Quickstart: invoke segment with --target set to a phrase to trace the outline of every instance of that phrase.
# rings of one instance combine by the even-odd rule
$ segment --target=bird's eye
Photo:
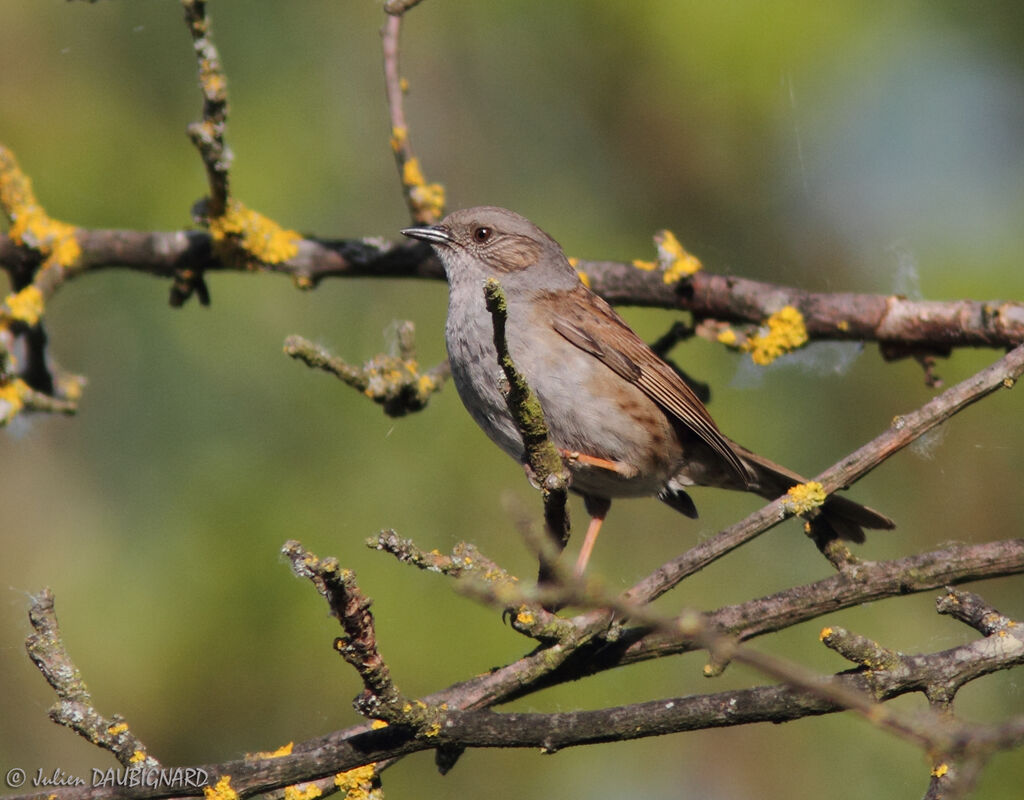
[[[484,226],[479,226],[474,229],[473,234],[473,238],[478,242],[483,243],[487,241],[491,238],[493,232],[491,228]]]

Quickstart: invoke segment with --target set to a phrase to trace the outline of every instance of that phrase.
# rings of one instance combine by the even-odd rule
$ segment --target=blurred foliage
[[[529,647],[493,613],[453,594],[441,578],[413,572],[362,547],[383,526],[442,550],[465,538],[522,576],[534,573],[512,520],[540,506],[519,470],[479,434],[449,388],[420,414],[395,422],[341,384],[297,365],[280,352],[285,335],[298,332],[357,362],[386,347],[393,319],[415,319],[423,364],[443,358],[444,285],[338,280],[306,294],[273,276],[212,276],[212,308],[168,309],[166,282],[113,270],[65,286],[45,317],[56,359],[90,379],[78,418],[35,418],[0,435],[4,602],[0,606],[0,765],[86,773],[106,757],[45,719],[52,696],[23,653],[26,594],[50,584],[67,640],[104,713],[119,711],[165,763],[214,762],[351,724],[357,679],[330,649],[337,628],[312,588],[291,578],[276,549],[290,537],[355,569],[375,604],[383,650],[403,691],[422,694],[514,658]],[[577,2],[429,0],[409,14],[403,36],[412,141],[431,179],[445,182],[452,207],[491,203],[517,208],[582,257],[651,258],[653,231],[668,226],[709,268],[816,289],[897,292],[931,298],[1021,299],[1020,221],[1024,216],[1024,13],[1010,1],[970,10],[951,2]],[[183,131],[200,109],[190,42],[174,0],[87,3],[0,0],[0,139],[14,150],[50,214],[80,225],[170,230],[189,225],[189,206],[206,192],[202,167]],[[388,141],[379,52],[379,2],[219,0],[209,3],[231,96],[232,186],[242,200],[290,227],[324,236],[394,236],[406,219]],[[499,782],[510,795],[792,798],[795,775],[805,796],[904,798],[922,794],[928,766],[916,750],[848,716],[579,749],[541,760],[534,752],[471,752],[443,779],[425,754],[404,761],[385,775],[388,796],[462,797]],[[712,411],[733,438],[807,473],[823,468],[932,395],[914,363],[884,363],[870,346],[840,372],[804,358],[757,371],[720,347],[694,342],[672,354],[714,389]],[[856,487],[855,496],[893,515],[900,527],[860,548],[866,558],[894,557],[953,540],[1021,536],[1024,435],[1017,393],[1001,393],[962,415],[924,446],[898,456]],[[696,497],[703,518],[695,524],[652,501],[617,502],[592,563],[612,586],[623,585],[757,505],[754,499],[705,490]],[[663,602],[712,608],[826,576],[828,567],[791,523],[696,576]],[[972,638],[970,630],[935,615],[929,595],[852,610],[757,643],[830,672],[847,666],[816,642],[823,622],[844,625],[907,652],[944,648]],[[620,671],[530,697],[517,708],[566,709],[747,685],[761,679],[736,668],[709,684],[693,656]],[[966,689],[957,707],[972,720],[1024,712],[1021,677],[1008,672]],[[977,796],[1018,798],[1024,753],[997,758]],[[976,588],[1010,616],[1024,617],[1019,581],[991,581]],[[959,352],[938,370],[950,382],[964,378],[997,355]],[[662,333],[673,315],[625,310],[648,339]]]

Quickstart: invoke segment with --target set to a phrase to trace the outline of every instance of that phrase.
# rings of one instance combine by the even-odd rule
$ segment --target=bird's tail
[[[864,529],[893,529],[896,525],[890,518],[876,511],[837,494],[830,494],[825,501],[818,516],[811,523],[813,535],[820,541],[838,538],[859,543],[865,540]],[[775,499],[784,494],[793,486],[808,481],[801,476],[734,443],[735,450],[752,469],[756,477],[756,484],[747,488],[767,499]]]

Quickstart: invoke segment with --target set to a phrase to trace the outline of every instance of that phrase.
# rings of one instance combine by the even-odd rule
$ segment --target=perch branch
[[[758,324],[772,313],[768,298],[784,297],[798,302],[811,341],[858,340],[945,352],[961,347],[1010,348],[1024,343],[1024,303],[996,301],[915,301],[888,294],[812,293],[781,284],[772,284],[701,270],[683,284],[665,285],[657,274],[637,269],[628,263],[579,261],[578,268],[586,270],[593,290],[614,304],[656,307],[690,312],[699,317]],[[302,238],[295,256],[265,266],[263,270],[291,276],[300,286],[314,286],[324,279],[366,277],[444,279],[443,269],[427,247],[420,244],[396,244],[374,237],[347,239]],[[122,268],[166,279],[173,278],[176,269],[242,271],[243,265],[226,262],[213,252],[209,233],[192,231],[157,232],[75,228],[82,258],[74,276],[100,269]],[[25,256],[10,236],[0,233],[0,267],[10,270],[21,269]]]

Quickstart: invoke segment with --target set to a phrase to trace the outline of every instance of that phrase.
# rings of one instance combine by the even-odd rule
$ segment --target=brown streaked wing
[[[652,399],[695,433],[727,462],[743,480],[750,484],[754,482],[753,474],[734,449],[730,441],[720,432],[704,406],[691,389],[671,367],[658,357],[603,299],[580,286],[567,294],[551,293],[539,297],[538,301],[547,304],[552,311],[553,329],[573,345],[593,355],[622,378],[634,384]]]

